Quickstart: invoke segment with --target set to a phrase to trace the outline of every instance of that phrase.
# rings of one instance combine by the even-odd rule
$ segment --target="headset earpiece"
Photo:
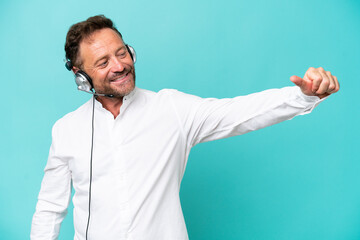
[[[70,72],[72,70],[73,66],[70,60],[65,60],[67,61],[63,60],[65,61],[65,66]]]
[[[134,64],[136,61],[136,53],[134,49],[134,48],[127,44],[125,45],[133,61]]]
[[[78,70],[75,75],[75,81],[78,87],[78,90],[84,91],[88,91],[88,92],[92,90],[93,88],[92,80],[84,71],[80,70]]]
[[[78,90],[85,91],[91,91],[93,88],[92,80],[84,71],[80,70],[78,70],[75,74],[75,82],[78,87]],[[73,70],[73,65],[71,61],[70,60],[66,60],[65,62],[65,66],[69,71]]]

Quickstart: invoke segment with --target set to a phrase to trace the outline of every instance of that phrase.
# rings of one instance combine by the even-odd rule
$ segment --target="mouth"
[[[129,70],[128,72],[120,76],[118,76],[115,78],[109,81],[112,83],[122,83],[128,80],[130,72]]]

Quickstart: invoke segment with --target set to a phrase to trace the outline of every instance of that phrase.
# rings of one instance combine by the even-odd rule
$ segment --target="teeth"
[[[113,81],[116,81],[121,80],[127,76],[127,74],[123,75],[122,77],[114,79]]]

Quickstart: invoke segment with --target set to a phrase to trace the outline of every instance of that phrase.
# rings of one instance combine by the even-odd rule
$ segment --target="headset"
[[[78,90],[93,94],[92,105],[92,130],[90,158],[90,165],[89,184],[88,207],[88,216],[86,230],[86,235],[85,239],[88,240],[88,234],[91,212],[91,199],[92,193],[91,195],[92,185],[92,175],[93,171],[92,170],[94,139],[94,118],[95,96],[103,96],[111,98],[115,95],[96,93],[93,86],[93,82],[90,76],[86,74],[83,70],[78,70],[75,74],[75,82],[78,87]],[[136,53],[134,49],[129,45],[125,44],[125,45],[134,64],[136,61]],[[70,72],[74,67],[71,61],[68,58],[65,62],[65,66]]]
[[[94,92],[93,82],[90,76],[87,74],[82,70],[78,70],[75,74],[75,82],[77,86],[78,90],[86,92],[92,94],[96,96],[102,96],[113,97],[113,95],[102,94]],[[136,53],[134,49],[134,48],[127,44],[125,44],[126,48],[130,55],[133,62],[135,63],[136,61]],[[74,68],[72,63],[69,59],[65,61],[65,67],[70,71]]]

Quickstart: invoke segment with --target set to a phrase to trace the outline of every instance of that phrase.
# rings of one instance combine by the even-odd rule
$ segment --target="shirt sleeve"
[[[68,167],[67,160],[60,156],[58,153],[57,141],[59,140],[57,137],[57,128],[55,123],[52,132],[52,144],[49,153],[48,161],[44,171],[45,173],[42,182],[35,213],[33,217],[32,222],[30,238],[33,240],[43,240],[58,239],[59,232],[61,223],[67,214],[67,208],[69,204],[71,195],[71,174]]]
[[[231,98],[220,99],[210,98],[202,98],[173,90],[172,100],[185,135],[190,146],[194,146],[199,143],[243,134],[275,124],[285,120],[291,119],[296,116],[310,113],[323,99],[320,100],[317,96],[310,96],[304,95],[298,87],[287,87],[279,89],[272,89],[248,95]]]

